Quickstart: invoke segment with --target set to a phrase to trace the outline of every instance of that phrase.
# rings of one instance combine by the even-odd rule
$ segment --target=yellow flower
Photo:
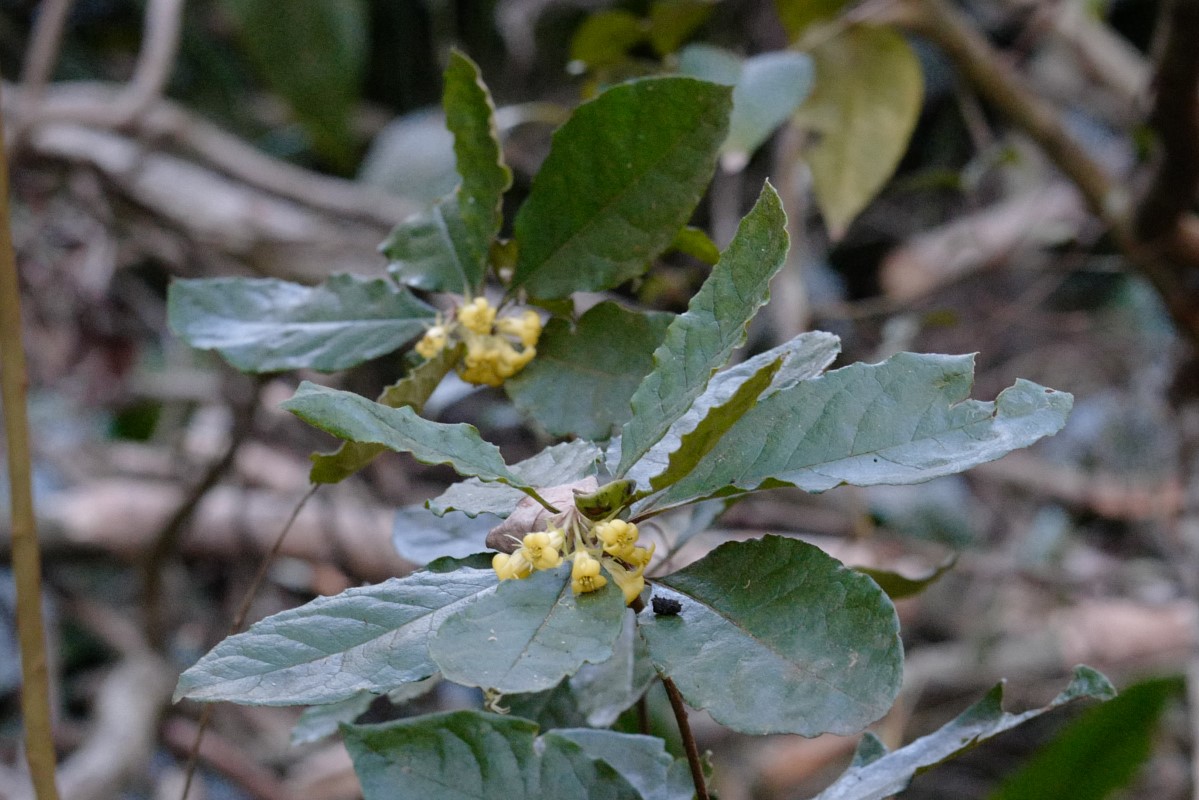
[[[523,545],[518,552],[522,552],[527,560],[532,564],[535,569],[543,570],[555,568],[562,563],[563,558],[558,549],[552,545],[551,536],[546,532],[533,532],[525,535],[523,539]]]
[[[527,349],[536,345],[542,331],[542,324],[540,316],[534,311],[526,310],[520,316],[502,318],[496,322],[496,332],[503,334],[516,337]]]
[[[448,339],[448,331],[444,325],[435,325],[429,329],[415,347],[416,352],[426,359],[430,359],[436,356],[446,346]]]
[[[479,297],[457,309],[457,319],[466,329],[479,334],[490,334],[497,310],[483,297]]]
[[[470,383],[493,386],[500,386],[508,375],[504,371],[502,354],[499,348],[500,339],[492,336],[472,335],[466,337],[467,350],[458,368],[461,378]]]
[[[510,555],[505,553],[497,553],[493,558],[492,562],[493,568],[500,580],[521,579],[528,577],[533,571],[533,566],[523,552],[523,548]]]
[[[633,547],[627,558],[622,556],[623,560],[635,567],[639,568],[643,571],[652,558],[657,544],[652,542],[649,548],[639,547]]]
[[[623,593],[626,605],[632,604],[640,595],[646,586],[643,575],[645,566],[642,565],[633,570],[629,570],[613,559],[608,559],[603,562],[605,567]],[[636,548],[642,550],[645,548]]]
[[[623,520],[614,519],[595,525],[594,532],[603,544],[603,551],[628,562],[633,554],[635,544],[640,536],[636,525]]]
[[[529,347],[518,353],[510,341],[500,336],[482,335],[471,332],[466,335],[467,352],[458,368],[460,376],[467,382],[498,387],[508,378],[520,371],[536,354],[535,348]]]
[[[572,591],[576,594],[588,593],[599,589],[607,584],[607,580],[600,572],[600,562],[585,552],[579,552],[575,557],[571,575],[572,579]]]

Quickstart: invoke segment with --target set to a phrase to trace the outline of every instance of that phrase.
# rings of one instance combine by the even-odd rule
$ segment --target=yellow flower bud
[[[479,334],[490,334],[497,310],[490,305],[484,297],[478,297],[458,309],[457,319],[466,329]]]
[[[492,566],[500,580],[521,579],[528,577],[533,572],[533,566],[520,549],[515,552],[511,555],[504,553],[498,553],[493,557]]]
[[[555,568],[562,563],[563,557],[557,548],[552,546],[551,536],[545,532],[532,532],[524,536],[522,548],[517,552],[522,552],[535,569],[543,570]]]
[[[599,589],[607,584],[607,580],[600,572],[600,562],[586,552],[579,552],[575,557],[571,575],[572,579],[572,591],[576,594],[588,593]]]
[[[435,325],[429,329],[415,347],[416,352],[426,359],[431,359],[443,350],[448,340],[448,331],[444,325]]]
[[[540,316],[534,311],[526,310],[519,316],[502,318],[496,322],[496,329],[498,333],[516,337],[527,348],[537,345],[542,330],[542,324]]]
[[[508,375],[504,371],[503,366],[504,358],[499,346],[503,340],[496,337],[468,334],[466,338],[467,351],[458,367],[459,375],[467,382],[481,385],[500,386]]]
[[[604,566],[623,593],[626,605],[632,604],[640,595],[646,586],[643,575],[644,567],[640,567],[634,570],[629,570],[613,559],[605,559]]]

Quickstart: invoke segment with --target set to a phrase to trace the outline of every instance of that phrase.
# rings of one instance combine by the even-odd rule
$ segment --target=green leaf
[[[503,695],[501,706],[506,712],[518,717],[535,721],[543,731],[555,728],[572,728],[587,725],[586,719],[576,705],[578,699],[571,690],[567,680],[563,680],[552,689],[540,692],[507,694]]]
[[[582,316],[573,330],[567,321],[555,317],[547,324],[538,345],[538,356],[520,373],[504,384],[515,405],[555,436],[573,435],[592,440],[608,439],[615,428],[630,417],[629,398],[653,365],[653,355],[674,315],[657,312],[635,312],[610,302],[597,304]]]
[[[768,397],[776,392],[817,376],[835,359],[840,350],[840,340],[834,335],[818,331],[803,334],[732,367],[719,371],[713,376],[704,392],[670,428],[666,435],[645,454],[629,471],[628,476],[644,487],[649,487],[652,479],[667,469],[670,455],[680,447],[683,436],[694,430],[704,420],[711,410],[728,402],[737,392],[743,384],[767,365],[781,358],[784,362],[770,385],[762,394],[762,398]],[[615,460],[610,453],[608,463]]]
[[[286,14],[280,14],[276,0],[222,0],[221,6],[235,21],[241,40],[258,69],[271,87],[285,99],[312,139],[315,150],[342,169],[351,169],[355,155],[354,137],[350,125],[350,115],[357,104],[368,51],[368,9],[364,0],[313,0],[293,5]]]
[[[620,64],[628,58],[628,51],[646,39],[647,33],[646,27],[642,20],[632,13],[622,10],[605,10],[590,15],[576,31],[571,42],[570,57],[572,61],[579,62],[592,70],[602,69]]]
[[[816,73],[815,89],[795,115],[796,125],[809,132],[812,144],[803,155],[812,173],[814,194],[832,235],[838,239],[851,221],[881,189],[900,161],[919,116],[923,99],[923,80],[919,60],[903,37],[889,28],[854,25],[824,40],[811,51]]]
[[[849,0],[775,0],[775,6],[790,41],[795,42],[812,24],[830,20],[836,17],[847,4]]]
[[[399,225],[382,247],[384,253],[392,262],[388,270],[401,282],[428,291],[474,294],[481,288],[486,272],[490,245],[500,229],[502,196],[511,184],[511,172],[503,161],[494,119],[494,106],[488,89],[482,82],[478,68],[468,57],[453,50],[445,75],[444,105],[447,126],[454,135],[456,162],[462,181],[452,195],[441,200],[431,209],[414,215]]]
[[[675,52],[710,17],[716,6],[716,0],[658,0],[650,6],[649,17],[650,41],[655,51],[660,55],[667,55]]]
[[[409,406],[419,415],[430,396],[460,358],[461,347],[444,349],[433,358],[418,365],[403,378],[385,388],[376,401],[380,404],[395,408]],[[387,448],[383,445],[352,442],[344,442],[337,451],[330,453],[315,453],[310,456],[313,465],[310,471],[310,481],[315,484],[340,482],[365,467]]]
[[[957,555],[954,554],[923,576],[918,578],[909,578],[896,572],[866,567],[855,567],[856,571],[868,576],[877,583],[880,587],[893,601],[915,596],[937,581],[957,563]]]
[[[338,702],[312,706],[304,710],[296,724],[292,727],[290,742],[292,746],[308,744],[322,740],[337,733],[339,725],[352,723],[368,709],[378,695],[364,691],[355,694],[344,700]]]
[[[1043,798],[1068,797],[1072,800],[1103,800],[1132,780],[1150,755],[1159,720],[1169,701],[1182,693],[1185,685],[1177,678],[1162,678],[1145,681],[1124,689],[1118,697],[1089,710],[1065,727],[1055,739],[1042,749],[1023,767],[1004,781],[1000,789],[992,795],[992,800],[1039,800]]]
[[[525,287],[534,298],[560,299],[576,291],[604,291],[643,273],[651,261],[669,245],[702,196],[714,170],[716,152],[725,135],[731,100],[730,89],[683,77],[664,77],[639,80],[615,86],[579,108],[554,135],[552,146],[515,221],[514,235],[520,249],[512,287]]]
[[[393,351],[422,333],[435,317],[435,310],[389,281],[341,274],[331,276],[325,283],[312,287],[275,279],[218,278],[173,281],[168,295],[168,321],[173,332],[193,347],[217,350],[228,362],[241,371],[259,373],[305,368],[328,372],[345,369]]]
[[[531,491],[505,464],[498,447],[482,439],[476,428],[470,425],[438,423],[422,418],[410,407],[391,408],[350,392],[332,389],[304,381],[292,397],[280,406],[316,427],[347,441],[382,445],[394,451],[411,453],[418,461],[428,464],[448,464],[461,475],[477,477],[486,481],[499,481]]]
[[[679,448],[670,454],[666,470],[651,479],[651,489],[658,491],[687,475],[715,446],[718,441],[736,421],[755,405],[762,393],[768,389],[779,370],[783,361],[781,357],[763,367],[739,385],[729,399],[721,404],[712,406],[694,429],[682,435]]]
[[[738,231],[700,290],[692,297],[687,312],[675,318],[654,355],[654,369],[637,388],[631,401],[633,415],[622,431],[622,457],[615,475],[620,478],[685,414],[695,400],[702,395],[713,373],[727,362],[733,351],[744,342],[747,323],[769,297],[769,282],[784,262],[788,245],[785,214],[776,191],[767,183],[753,209],[740,223]]]
[[[657,615],[647,608],[638,619],[654,662],[675,681],[689,705],[707,710],[715,720],[742,733],[852,734],[887,712],[901,684],[902,650],[894,607],[878,586],[806,542],[769,535],[763,539],[723,544],[699,561],[655,583],[654,594],[678,600],[683,608],[678,615]]]
[[[596,474],[601,453],[594,444],[583,439],[554,445],[529,458],[510,466],[510,470],[529,486],[548,487],[577,481],[587,476]],[[443,493],[426,504],[431,512],[441,517],[451,511],[459,511],[472,517],[484,513],[506,518],[525,494],[504,484],[486,483],[472,478],[452,485]]]
[[[1115,695],[1115,691],[1105,677],[1088,667],[1076,667],[1070,686],[1046,706],[1015,715],[1002,710],[1003,684],[997,685],[981,700],[942,728],[899,749],[863,764],[851,766],[837,781],[814,800],[883,800],[902,791],[916,774],[970,749],[979,743],[1068,702],[1085,697],[1107,700]]]
[[[579,712],[584,716],[587,725],[600,728],[608,727],[615,723],[620,714],[633,705],[643,696],[657,676],[644,641],[637,633],[635,617],[631,611],[626,611],[622,629],[614,645],[612,656],[603,662],[585,665],[567,682]]]
[[[543,739],[557,738],[575,743],[591,758],[604,761],[618,771],[638,792],[644,800],[692,800],[696,792],[688,774],[684,782],[672,781],[671,768],[682,759],[674,759],[666,751],[664,741],[657,737],[583,728],[553,730],[543,735]]]
[[[385,693],[405,683],[421,680],[438,671],[428,652],[428,639],[445,618],[472,598],[493,592],[498,580],[492,570],[461,569],[447,574],[420,572],[372,586],[351,589],[332,597],[320,597],[301,607],[276,614],[253,625],[248,631],[225,639],[181,676],[174,697],[206,701],[228,701],[250,705],[294,705],[331,703],[346,700],[360,692]]]
[[[469,710],[422,716],[378,725],[343,727],[343,737],[361,782],[365,800],[465,800],[469,798],[503,798],[507,800],[641,800],[641,796],[619,773],[604,761],[590,758],[579,745],[560,736],[536,736],[538,726],[527,720]]]
[[[862,735],[857,746],[850,767],[862,767],[870,764],[886,755],[888,751],[883,742],[872,731],[866,731]]]
[[[599,591],[576,596],[572,593],[569,561],[552,570],[538,571],[526,579],[503,581],[495,592],[457,611],[442,623],[430,645],[430,652],[446,678],[465,685],[496,689],[501,692],[533,692],[551,688],[563,678],[575,673],[586,662],[599,663],[609,658],[622,625],[625,607],[622,594],[611,580]]]
[[[604,729],[615,723],[621,714],[638,701],[650,687],[657,676],[643,639],[637,633],[633,611],[626,610],[623,624],[610,658],[597,664],[584,664],[575,674],[548,691],[504,695],[503,704],[513,715],[537,721],[543,729],[589,726]]]
[[[878,365],[854,364],[770,395],[737,421],[701,463],[679,482],[642,502],[634,511],[659,510],[698,498],[790,484],[810,492],[821,492],[842,485],[910,484],[960,472],[1030,444],[1061,429],[1072,405],[1073,396],[1021,380],[1001,393],[993,403],[967,399],[973,380],[973,356],[924,355],[901,353]]]
[[[435,515],[420,504],[401,508],[397,511],[393,525],[392,542],[400,556],[414,563],[424,565],[441,557],[464,558],[486,549],[485,540],[488,531],[501,521],[491,514],[480,514],[472,518],[462,514]],[[513,490],[518,498],[526,496],[517,490]]]

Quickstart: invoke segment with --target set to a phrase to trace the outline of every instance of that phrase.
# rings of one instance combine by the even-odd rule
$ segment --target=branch
[[[944,0],[919,0],[919,8],[907,20],[916,31],[930,39],[941,48],[971,85],[996,109],[1036,141],[1058,168],[1079,187],[1093,213],[1111,224],[1115,220],[1117,210],[1128,205],[1121,186],[1116,184],[1101,164],[1090,157],[1084,147],[1068,133],[1056,108],[1030,89],[1019,74],[992,46],[962,14]]]
[[[41,568],[32,495],[32,466],[26,403],[27,375],[22,338],[20,291],[10,224],[7,161],[3,144],[3,120],[0,116],[0,392],[2,396],[7,447],[12,525],[12,560],[16,586],[17,618],[22,674],[21,702],[24,719],[26,755],[37,797],[41,800],[54,800],[58,797],[55,783],[55,753],[53,745],[48,682],[48,671],[41,606]]]
[[[1181,218],[1189,211],[1199,189],[1199,51],[1195,38],[1199,33],[1199,4],[1191,0],[1175,0],[1164,12],[1165,38],[1158,61],[1155,81],[1156,93],[1148,120],[1157,134],[1160,147],[1157,164],[1149,186],[1137,205],[1133,226],[1136,238],[1149,242],[1168,236],[1178,225]]]
[[[25,55],[20,75],[23,100],[31,104],[37,103],[51,77],[60,52],[62,37],[67,19],[75,0],[46,0],[39,7],[32,31],[31,41]]]
[[[32,128],[64,123],[89,129],[95,134],[105,131],[127,130],[141,140],[154,143],[158,147],[172,145],[190,153],[241,183],[325,212],[353,218],[389,228],[420,208],[411,201],[371,186],[313,172],[271,157],[178,104],[161,99],[152,104],[136,120],[128,121],[120,111],[119,100],[126,88],[118,85],[92,82],[58,83],[47,89],[44,100],[29,118],[22,117],[22,123]],[[15,111],[23,114],[19,90],[8,91],[18,103]],[[144,156],[146,146],[138,142],[136,148]]]
[[[1168,224],[1134,225],[1144,214],[1135,210],[1129,192],[1069,134],[1056,108],[1027,87],[1020,76],[960,12],[943,0],[912,0],[898,5],[891,20],[927,37],[940,47],[981,96],[1017,126],[1027,133],[1081,192],[1090,210],[1105,223],[1126,258],[1154,285],[1180,333],[1199,345],[1199,218],[1185,210],[1193,200],[1196,179],[1189,164],[1178,165],[1181,176],[1161,174],[1175,170],[1172,158],[1163,158],[1153,184],[1165,187],[1142,198],[1142,204],[1160,195],[1171,199],[1162,209]],[[1185,52],[1199,33],[1199,16],[1194,0],[1186,0],[1166,9],[1171,27],[1168,46],[1162,50],[1171,57],[1159,64],[1158,84],[1165,84],[1157,102],[1184,116],[1194,109],[1195,73],[1199,68],[1199,54]],[[1193,161],[1196,142],[1170,132],[1169,153]],[[1169,127],[1192,125],[1194,120],[1167,120]],[[1188,85],[1192,96],[1183,96]]]
[[[127,122],[133,122],[152,106],[162,95],[173,71],[179,44],[185,0],[150,0],[145,15],[142,45],[139,52],[134,74],[121,96],[118,113],[124,115]]]

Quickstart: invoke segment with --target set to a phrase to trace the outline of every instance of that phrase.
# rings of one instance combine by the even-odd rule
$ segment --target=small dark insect
[[[655,614],[659,615],[668,616],[677,615],[681,611],[682,605],[678,600],[661,596],[654,596],[652,599],[652,608]]]

